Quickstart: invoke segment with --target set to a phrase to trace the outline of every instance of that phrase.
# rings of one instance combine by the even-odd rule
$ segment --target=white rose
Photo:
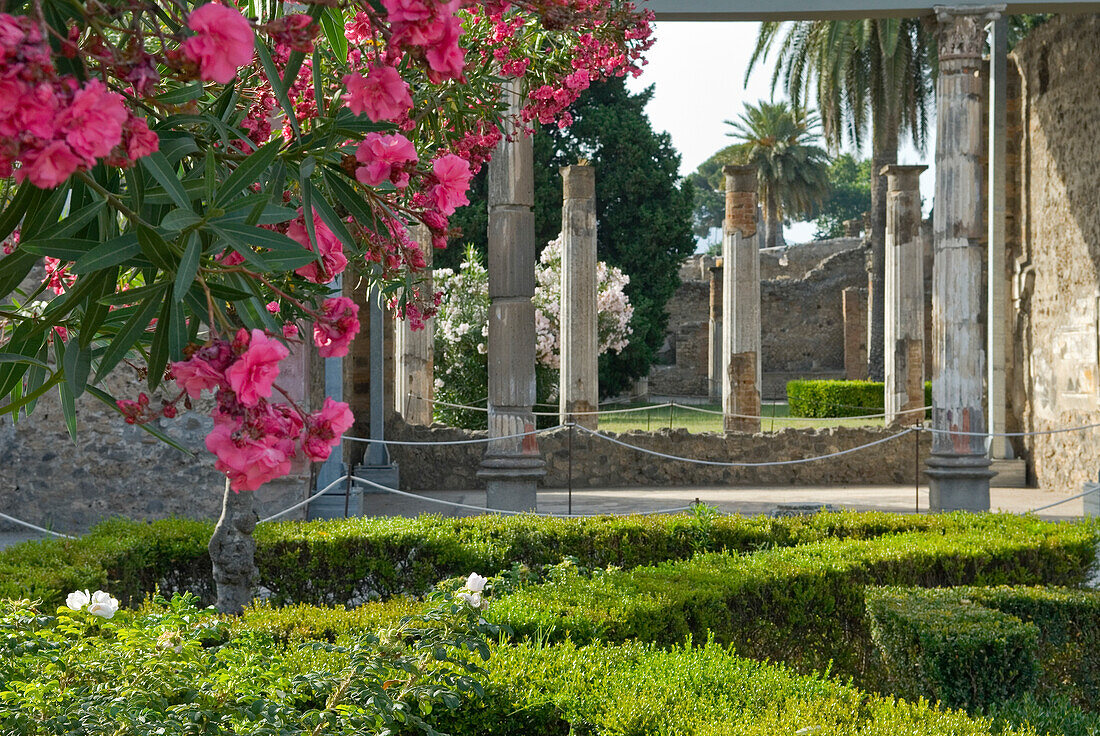
[[[481,594],[478,592],[461,592],[457,595],[472,608],[479,609],[482,603]]]
[[[88,590],[78,590],[69,594],[66,599],[65,605],[72,610],[80,610],[91,601],[91,596]]]
[[[88,607],[88,611],[94,615],[107,619],[112,618],[119,608],[119,604],[118,600],[107,593],[98,589],[91,597],[91,601]]]
[[[488,579],[476,573],[471,573],[468,578],[465,585],[466,589],[470,591],[479,593],[484,590],[487,580]]]

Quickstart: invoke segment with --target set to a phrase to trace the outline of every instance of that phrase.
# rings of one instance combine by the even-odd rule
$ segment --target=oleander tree
[[[205,443],[227,480],[223,515],[211,544],[221,608],[233,611],[248,597],[252,568],[250,491],[289,472],[293,459],[325,460],[353,420],[347,405],[328,399],[318,411],[305,412],[278,386],[279,366],[293,343],[312,343],[322,356],[343,356],[359,327],[357,304],[333,293],[333,280],[342,274],[376,283],[414,328],[435,312],[441,296],[420,286],[426,260],[408,228],[423,223],[441,248],[448,238],[448,217],[465,202],[469,179],[485,164],[503,134],[524,134],[532,125],[557,120],[590,82],[640,71],[641,55],[650,44],[650,17],[623,0],[492,0],[329,0],[313,3],[164,0],[13,0],[0,7],[0,315],[0,415],[28,414],[47,391],[58,390],[70,434],[76,433],[75,398],[88,392],[156,435],[149,420],[173,416],[203,394],[213,395],[214,426]],[[171,388],[167,399],[111,396],[101,385],[122,364],[140,370],[150,389]],[[501,88],[517,78],[525,96],[519,116],[507,119]]]

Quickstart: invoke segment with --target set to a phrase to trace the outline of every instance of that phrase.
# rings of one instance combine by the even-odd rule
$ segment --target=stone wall
[[[574,429],[572,474],[574,487],[602,487],[720,485],[823,485],[912,483],[917,442],[911,434],[866,450],[818,462],[781,466],[734,468],[701,465],[657,458]],[[764,462],[830,454],[894,435],[896,429],[850,428],[790,429],[764,434],[732,433],[726,436],[714,433],[692,434],[683,429],[607,434],[626,443],[666,454],[726,462]],[[435,447],[394,446],[393,457],[400,464],[402,489],[412,491],[437,490],[465,490],[483,487],[476,474],[484,447],[478,444]],[[568,429],[539,435],[539,444],[548,465],[543,487],[566,487],[569,479]],[[394,422],[387,433],[391,437],[414,441],[466,439],[485,436],[485,432],[471,432],[449,428],[430,428]],[[920,434],[921,468],[929,450],[929,435]]]
[[[1015,203],[1020,215],[1009,222],[1016,232],[1007,239],[1014,273],[1011,287],[1015,317],[1015,361],[1010,373],[1011,422],[1030,432],[1100,422],[1100,366],[1098,362],[1100,271],[1100,188],[1096,174],[1100,156],[1100,101],[1094,81],[1100,76],[1100,16],[1057,16],[1025,37],[1013,53],[1022,75],[1022,103],[1016,123],[1023,142],[1019,149],[1020,184]],[[1100,447],[1095,430],[1033,437],[1023,444],[1040,485],[1049,489],[1071,490],[1096,477],[1100,465]]]

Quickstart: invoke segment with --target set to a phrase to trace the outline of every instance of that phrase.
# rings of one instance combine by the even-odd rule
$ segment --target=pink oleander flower
[[[374,122],[395,120],[412,107],[412,100],[408,85],[394,67],[373,67],[365,78],[357,73],[348,74],[342,79],[348,91],[344,98],[345,103],[356,115],[365,114]]]
[[[192,398],[198,398],[204,390],[211,390],[227,384],[225,372],[217,368],[205,359],[196,355],[185,361],[176,362],[171,365],[172,374],[179,388],[184,391]]]
[[[416,163],[418,159],[415,147],[407,138],[399,133],[384,135],[377,133],[369,133],[357,148],[356,159],[364,165],[356,169],[356,180],[368,186],[377,186],[390,179],[399,189],[407,186],[409,180],[408,165]]]
[[[288,474],[291,469],[291,463],[295,450],[293,441],[287,438],[268,435],[255,439],[240,432],[240,425],[232,420],[227,421],[216,417],[214,429],[207,436],[205,442],[207,449],[218,457],[214,467],[226,475],[229,480],[231,489],[235,491],[255,491],[265,483]]]
[[[359,306],[347,297],[334,297],[325,300],[322,306],[322,319],[314,324],[314,342],[321,357],[342,357],[347,355],[351,342],[360,329],[360,323],[357,318]]]
[[[328,459],[332,448],[340,443],[342,434],[350,428],[355,420],[347,403],[335,401],[330,397],[326,397],[322,409],[309,417],[307,423],[307,431],[302,443],[304,453],[312,462],[322,462]]]
[[[29,179],[34,186],[43,189],[52,189],[67,180],[82,164],[82,160],[74,154],[68,145],[61,141],[54,141],[41,150],[29,152],[23,159],[23,166],[14,173],[18,182]]]
[[[92,79],[74,94],[72,102],[62,113],[58,120],[59,127],[64,130],[65,140],[76,154],[84,157],[86,165],[92,166],[97,158],[107,157],[122,140],[123,128],[129,117],[121,95],[108,90],[101,80]]]
[[[314,230],[321,258],[320,264],[314,261],[295,270],[297,274],[310,281],[320,284],[329,282],[344,270],[347,264],[347,259],[343,252],[341,244],[338,239],[324,223],[314,210]],[[304,246],[307,250],[314,251],[304,221],[301,209],[298,217],[288,226],[287,236]]]
[[[268,337],[262,330],[254,329],[246,351],[227,369],[225,376],[229,387],[236,395],[239,402],[245,406],[255,406],[259,400],[271,396],[274,382],[279,374],[279,362],[289,354],[289,349],[276,339]]]
[[[444,21],[443,33],[437,41],[427,47],[425,57],[429,65],[429,77],[432,81],[437,83],[446,79],[461,79],[465,64],[465,50],[458,44],[462,32],[460,19],[456,16],[451,16]]]
[[[239,68],[251,62],[255,43],[253,31],[247,20],[234,8],[212,2],[201,6],[191,13],[188,20],[188,27],[197,34],[186,39],[180,47],[185,57],[199,64],[200,78],[222,84],[232,82]]]
[[[282,326],[282,333],[285,339],[291,340],[296,339],[299,335],[299,329],[297,325],[293,323],[287,323]]]
[[[456,207],[468,204],[466,194],[472,174],[470,169],[469,162],[456,155],[448,153],[434,160],[432,167],[437,183],[429,190],[428,195],[440,212],[448,216],[454,213]]]
[[[0,132],[6,135],[14,135],[29,133],[46,141],[53,139],[57,131],[60,102],[54,85],[46,82],[41,82],[28,89],[18,100],[18,107],[5,130]]]
[[[124,131],[124,139],[126,155],[131,162],[151,154],[159,149],[159,136],[149,128],[147,120],[136,116],[130,116]]]

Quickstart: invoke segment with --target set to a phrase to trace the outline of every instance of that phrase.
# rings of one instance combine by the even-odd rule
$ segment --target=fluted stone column
[[[710,398],[714,400],[722,400],[723,378],[722,326],[723,296],[722,287],[723,271],[721,259],[717,259],[717,263],[709,269],[709,326],[708,363],[708,385]]]
[[[598,427],[598,416],[594,413],[598,406],[598,320],[596,266],[597,262],[597,231],[595,197],[595,170],[586,164],[560,168],[563,182],[561,299],[560,308],[560,362],[559,411],[561,424],[571,421],[594,430]]]
[[[755,166],[725,166],[726,201],[723,228],[723,351],[722,391],[725,431],[759,432],[760,428],[760,290],[759,249],[756,222],[756,201],[757,179]]]
[[[546,472],[536,435],[512,436],[535,430],[535,417],[531,411],[536,397],[535,376],[534,266],[536,257],[534,215],[533,152],[532,140],[519,130],[501,140],[490,163],[488,175],[488,262],[490,299],[488,341],[488,426],[490,438],[499,438],[488,443],[478,474],[487,484],[486,506],[506,510],[535,510],[537,482]],[[514,83],[505,92],[510,111],[517,115],[523,95]]]
[[[398,320],[395,329],[395,384],[394,397],[395,409],[409,423],[429,426],[433,422],[434,372],[433,342],[434,338],[434,319],[427,319],[422,330],[413,331],[408,320]],[[430,294],[434,292],[432,274],[433,245],[430,230],[422,225],[416,228],[417,240],[427,264],[425,271],[421,274],[418,287],[423,293]]]
[[[885,301],[885,361],[884,365],[886,421],[915,424],[923,420],[923,412],[915,411],[924,406],[924,290],[923,251],[921,237],[921,202],[919,188],[919,175],[928,167],[918,166],[887,165],[879,173],[887,178],[884,297]]]
[[[935,7],[939,52],[937,103],[936,180],[933,221],[934,254],[933,277],[933,425],[935,432],[928,467],[931,510],[988,510],[990,473],[985,444],[986,418],[983,408],[983,376],[986,360],[981,321],[983,244],[981,187],[982,117],[981,57],[986,36],[985,26],[1002,12],[1004,6]]]

